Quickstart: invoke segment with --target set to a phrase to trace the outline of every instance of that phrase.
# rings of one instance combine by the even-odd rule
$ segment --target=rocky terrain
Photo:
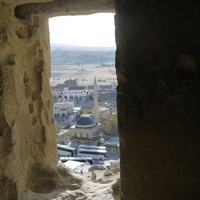
[[[110,200],[119,200],[120,198],[119,193],[120,195],[120,182],[119,165],[119,161],[113,161],[111,165],[107,166],[108,170],[94,170],[97,175],[97,179],[92,181],[91,176],[91,172],[84,172],[82,176],[80,173],[73,170],[61,163],[58,163],[57,170],[58,168],[57,174],[57,178],[48,178],[50,177],[37,178],[37,181],[33,181],[29,187],[31,189],[27,189],[24,194],[24,199],[27,200],[50,200],[48,199],[57,200],[103,200],[101,199]]]

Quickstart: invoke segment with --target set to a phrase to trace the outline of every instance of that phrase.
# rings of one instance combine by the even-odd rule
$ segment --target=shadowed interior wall
[[[126,200],[131,199],[139,200],[200,199],[199,183],[200,172],[199,168],[200,158],[200,150],[199,146],[200,136],[200,61],[199,57],[200,35],[199,21],[200,15],[199,11],[200,5],[198,1],[153,1],[148,1],[116,0],[116,32],[117,46],[116,63],[118,82],[118,93],[117,97],[118,107],[118,115],[120,139],[121,173],[121,199]]]

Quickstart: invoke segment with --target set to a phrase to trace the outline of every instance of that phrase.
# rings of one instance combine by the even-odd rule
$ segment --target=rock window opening
[[[114,13],[100,13],[91,15],[77,16],[54,17],[49,19],[51,58],[51,73],[50,86],[54,101],[58,108],[61,106],[71,107],[71,111],[66,109],[67,115],[61,119],[54,117],[55,124],[59,124],[66,133],[66,137],[60,138],[58,133],[57,137],[57,143],[62,143],[76,147],[81,144],[103,145],[107,146],[109,159],[119,159],[119,140],[117,124],[117,110],[116,93],[117,81],[115,65],[115,49],[116,51],[115,40]],[[77,121],[83,113],[94,119],[94,123],[77,125]],[[54,111],[54,116],[60,114],[60,109]],[[69,133],[70,137],[67,136]]]

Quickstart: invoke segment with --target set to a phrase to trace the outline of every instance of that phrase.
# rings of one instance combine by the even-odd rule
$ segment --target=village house
[[[73,99],[77,100],[82,99],[82,98],[87,96],[88,95],[87,92],[86,88],[82,86],[71,86],[67,87],[63,84],[59,84],[55,86],[51,86],[51,92],[53,97],[62,98],[67,99],[65,100]]]
[[[74,112],[74,102],[72,101],[67,101],[65,102],[64,101],[55,103],[54,104],[53,110],[54,116],[68,116]]]

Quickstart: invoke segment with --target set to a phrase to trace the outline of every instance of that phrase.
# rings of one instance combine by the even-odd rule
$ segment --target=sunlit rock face
[[[6,195],[7,200],[11,196],[20,195],[27,183],[26,180],[29,180],[29,168],[36,163],[42,166],[47,171],[56,167],[57,162],[57,158],[54,128],[54,121],[51,113],[53,104],[49,87],[50,68],[48,31],[47,18],[40,18],[35,16],[25,20],[22,20],[15,17],[14,6],[7,4],[1,2],[0,11],[0,49],[1,53],[0,60],[0,105],[1,109],[0,122],[0,163],[1,169],[0,176],[2,181],[0,185],[2,198]]]

